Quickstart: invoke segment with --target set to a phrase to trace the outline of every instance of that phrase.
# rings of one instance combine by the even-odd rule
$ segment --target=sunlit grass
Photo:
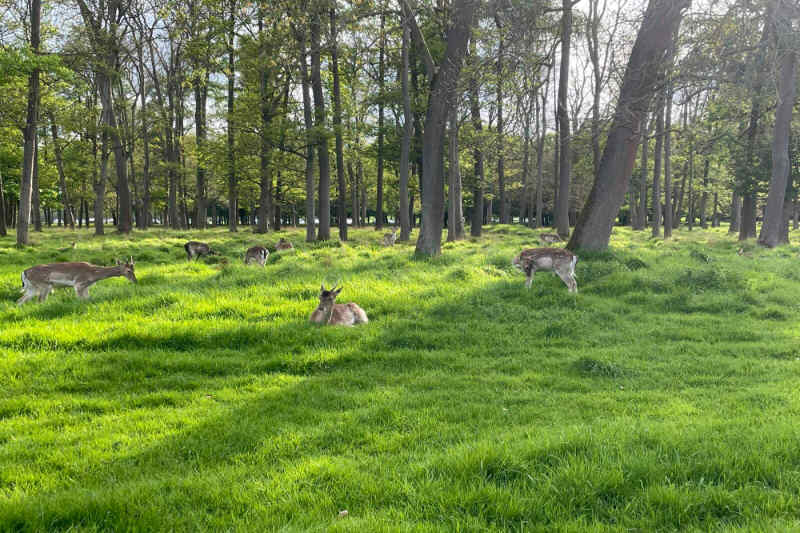
[[[184,530],[446,531],[795,529],[800,527],[800,284],[797,246],[764,251],[753,243],[740,244],[723,229],[679,231],[667,242],[617,227],[610,252],[582,256],[576,270],[580,293],[572,295],[552,273],[539,272],[529,292],[509,261],[522,247],[535,246],[538,232],[515,226],[494,226],[482,238],[444,244],[442,258],[414,261],[412,243],[380,247],[381,231],[351,229],[352,243],[304,244],[302,230],[281,232],[298,248],[275,254],[276,234],[156,231],[98,238],[71,232],[54,230],[32,236],[37,246],[18,251],[11,237],[0,239],[0,531]],[[22,270],[37,263],[82,260],[105,264],[133,255],[139,284],[116,278],[95,284],[90,302],[77,301],[72,290],[57,290],[46,303],[16,307]],[[371,323],[351,329],[309,325],[321,283],[344,285],[339,302],[355,301],[368,313]],[[224,255],[187,264],[183,244],[189,238],[207,241]],[[266,244],[272,252],[265,268],[242,264],[246,247]]]

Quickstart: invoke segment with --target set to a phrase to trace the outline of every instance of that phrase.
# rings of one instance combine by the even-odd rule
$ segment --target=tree
[[[607,248],[614,220],[624,199],[631,174],[644,116],[657,86],[659,76],[684,10],[689,4],[689,0],[650,0],[629,59],[623,79],[617,106],[599,168],[593,186],[575,229],[567,245],[568,249],[588,249],[601,250]]]
[[[444,183],[442,173],[443,141],[447,113],[455,96],[457,82],[465,55],[474,13],[478,3],[477,0],[454,0],[450,9],[451,22],[448,29],[446,48],[438,69],[434,68],[434,64],[415,19],[411,16],[415,37],[420,48],[424,50],[427,70],[431,78],[431,85],[426,114],[423,137],[422,200],[422,213],[423,221],[416,247],[416,253],[425,256],[438,256],[441,252],[441,239],[443,227]]]
[[[570,127],[567,106],[567,95],[569,75],[569,67],[572,25],[572,5],[574,0],[562,0],[561,43],[561,54],[557,109],[560,140],[560,151],[558,189],[558,200],[555,206],[555,223],[558,234],[564,239],[570,235],[569,219],[569,204],[572,157],[570,142]]]
[[[763,223],[758,241],[762,246],[775,247],[780,243],[783,225],[789,223],[784,217],[784,202],[790,170],[789,153],[789,139],[793,107],[795,103],[797,76],[797,63],[796,40],[792,35],[792,13],[788,0],[776,0],[776,7],[773,11],[774,15],[773,26],[777,43],[778,61],[778,105],[776,110],[772,151],[772,172]]]
[[[338,60],[338,39],[336,21],[336,9],[334,4],[330,11],[331,55],[331,68],[333,76],[333,93],[332,97],[334,110],[333,120],[335,139],[338,187],[337,204],[337,215],[340,241],[347,241],[346,187],[344,161],[344,155],[342,123],[341,93]]]
[[[321,67],[321,45],[320,41],[321,27],[321,7],[316,7],[313,12],[310,25],[311,43],[311,82],[314,100],[316,140],[319,164],[319,229],[317,239],[323,241],[330,239],[330,169],[328,143],[328,136],[325,126],[325,105],[322,88]]]
[[[409,81],[409,55],[410,35],[409,14],[406,9],[405,3],[401,0],[402,34],[401,62],[400,73],[403,114],[403,129],[401,141],[401,149],[399,167],[399,220],[401,229],[399,239],[402,243],[410,239],[409,184],[410,151],[413,132],[413,117],[411,103]],[[358,219],[356,206],[355,195],[353,215],[354,221]]]
[[[21,246],[29,244],[28,234],[30,221],[33,186],[34,161],[37,141],[37,129],[39,102],[39,68],[35,65],[29,74],[27,100],[27,115],[24,133],[24,144],[22,177],[20,183],[20,189],[19,210],[17,226],[17,245]],[[30,46],[34,54],[39,53],[40,41],[41,11],[41,0],[31,0],[30,18],[31,22],[30,35]]]

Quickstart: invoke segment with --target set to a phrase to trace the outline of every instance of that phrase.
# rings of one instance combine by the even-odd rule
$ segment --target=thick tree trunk
[[[569,249],[607,249],[614,220],[624,199],[628,181],[631,175],[638,142],[640,137],[643,118],[655,91],[661,70],[670,48],[684,8],[688,6],[688,0],[650,0],[626,69],[614,118],[612,122],[600,167],[588,199],[568,245]]]
[[[446,49],[438,71],[433,75],[426,116],[423,138],[423,168],[422,172],[423,192],[423,223],[416,247],[416,254],[435,257],[441,253],[441,241],[443,225],[444,191],[443,177],[440,172],[442,165],[444,131],[448,111],[455,96],[459,76],[469,37],[474,13],[478,4],[477,0],[454,0],[450,9],[452,21],[448,31]]]
[[[730,211],[731,209],[730,217],[731,221],[730,222],[728,233],[731,234],[735,234],[739,232],[740,227],[741,205],[741,196],[734,191],[732,194],[731,204]]]
[[[403,131],[402,135],[399,168],[399,220],[401,229],[399,239],[402,243],[409,240],[411,230],[409,206],[409,181],[410,151],[413,132],[412,128],[413,118],[410,95],[409,78],[409,57],[410,29],[405,8],[405,3],[402,3],[403,11],[403,27],[400,74],[403,108]],[[354,204],[354,221],[357,217],[357,210]]]
[[[567,101],[572,24],[572,0],[562,0],[561,41],[561,57],[557,106],[559,119],[560,151],[558,202],[555,213],[555,223],[558,234],[563,238],[567,238],[570,234],[569,215],[569,204],[572,157],[570,142],[570,128]]]
[[[335,143],[338,187],[337,204],[337,216],[340,241],[347,241],[347,226],[346,203],[347,192],[346,187],[343,148],[341,95],[338,61],[338,49],[335,6],[330,10],[331,40],[331,67],[333,78],[333,93],[332,97],[334,110],[333,121],[335,136]],[[382,200],[382,192],[379,188],[379,195]],[[382,179],[380,183],[382,189]]]
[[[28,84],[28,94],[26,124],[24,131],[23,166],[20,188],[19,210],[17,219],[16,238],[17,246],[23,246],[29,243],[28,238],[33,190],[33,179],[35,152],[35,148],[37,141],[37,128],[39,108],[39,68],[34,68],[29,75]],[[41,0],[31,0],[30,19],[31,19],[30,36],[31,47],[34,53],[38,53],[40,42]]]
[[[108,163],[109,156],[108,143],[108,134],[104,129],[101,135],[101,158],[99,178],[94,182],[95,200],[94,208],[95,226],[95,235],[104,235],[104,205]]]
[[[315,193],[314,170],[315,142],[312,136],[313,126],[310,80],[308,70],[307,60],[306,35],[302,30],[297,36],[299,47],[299,57],[300,73],[302,88],[303,110],[306,146],[305,171],[305,207],[306,229],[306,242],[314,242],[316,238]]]
[[[321,15],[318,8],[312,15],[310,27],[311,39],[311,79],[314,101],[316,137],[320,172],[319,179],[319,222],[318,241],[330,240],[330,168],[328,144],[328,135],[325,129],[325,105],[322,88],[321,69],[321,46],[320,42],[321,24]]]
[[[787,36],[792,32],[791,14],[788,9],[788,2],[778,1],[774,19],[775,31],[778,38],[779,67],[778,78],[778,105],[776,110],[772,151],[772,172],[764,218],[758,242],[763,246],[774,247],[783,242],[788,242],[788,220],[785,216],[785,199],[790,170],[789,149],[789,140],[793,109],[796,95],[796,70],[797,52],[788,42]],[[787,232],[783,240],[781,232],[785,225]]]

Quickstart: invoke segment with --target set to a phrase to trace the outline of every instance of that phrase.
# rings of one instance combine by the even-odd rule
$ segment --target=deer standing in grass
[[[208,244],[202,242],[194,241],[188,241],[184,246],[187,253],[187,260],[191,261],[193,258],[197,258],[201,256],[212,255],[218,255],[218,253],[212,249]]]
[[[559,248],[535,248],[524,250],[512,260],[512,265],[526,274],[525,288],[531,289],[533,275],[538,270],[550,270],[557,274],[568,287],[569,292],[577,292],[577,282],[575,278],[575,266],[579,257],[567,250]]]
[[[542,233],[539,237],[541,241],[549,245],[561,242],[563,242],[562,238],[558,234],[550,233]]]
[[[391,233],[384,234],[383,239],[383,246],[393,246],[397,240],[397,236],[399,228],[395,227]]]
[[[245,265],[248,265],[255,262],[261,266],[264,267],[268,257],[269,251],[265,248],[261,246],[253,246],[246,251],[245,260],[244,259]]]
[[[276,249],[277,251],[284,250],[293,249],[293,246],[291,242],[282,237],[281,237],[276,245]]]
[[[34,266],[24,271],[21,276],[23,286],[22,290],[23,296],[17,301],[17,305],[21,305],[37,296],[40,302],[45,301],[55,285],[74,287],[77,296],[81,299],[89,299],[88,288],[98,281],[112,277],[123,276],[134,283],[138,282],[134,273],[134,262],[132,256],[128,262],[123,263],[117,260],[117,266],[107,267],[102,267],[83,262],[56,263]]]
[[[339,304],[335,303],[336,298],[342,289],[341,287],[328,290],[322,284],[319,299],[319,305],[311,314],[310,319],[311,323],[351,326],[362,323],[367,323],[368,319],[366,314],[363,309],[355,303]]]

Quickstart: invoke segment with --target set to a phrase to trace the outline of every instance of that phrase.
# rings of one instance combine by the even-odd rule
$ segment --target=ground
[[[576,269],[580,293],[572,295],[552,273],[538,272],[530,292],[509,261],[523,247],[536,246],[536,232],[516,226],[494,226],[479,239],[445,245],[440,259],[414,261],[412,244],[380,247],[381,231],[351,230],[352,242],[306,245],[301,230],[269,234],[156,230],[102,238],[57,229],[33,235],[36,246],[18,251],[11,236],[0,240],[0,531],[219,531],[525,531],[800,530],[800,272],[797,246],[764,251],[751,242],[742,246],[724,230],[679,231],[669,243],[616,228],[610,252],[581,257]],[[139,284],[116,277],[93,286],[89,303],[77,300],[72,290],[57,290],[47,302],[16,307],[22,269],[39,263],[80,260],[107,265],[133,254]],[[356,328],[320,327],[307,323],[321,283],[344,285],[339,302],[355,301],[368,312],[370,323]],[[297,250],[270,254],[266,268],[242,265],[245,248],[255,244],[274,245],[280,235],[294,241]],[[205,240],[225,255],[187,264],[182,244],[189,239]]]

